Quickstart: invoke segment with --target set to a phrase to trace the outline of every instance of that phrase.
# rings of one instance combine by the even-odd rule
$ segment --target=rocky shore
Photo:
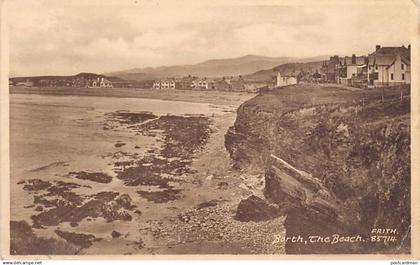
[[[42,98],[50,104],[34,103],[26,98],[19,106],[19,112],[12,108],[13,119],[12,126],[32,126],[39,140],[39,146],[27,141],[28,137],[16,136],[27,131],[15,129],[13,144],[25,143],[19,147],[28,150],[29,146],[40,153],[39,159],[32,164],[15,157],[15,168],[12,177],[12,212],[11,231],[12,245],[11,254],[123,254],[127,255],[178,254],[284,254],[284,243],[272,244],[275,235],[284,235],[284,216],[279,216],[274,220],[257,220],[248,214],[238,216],[237,209],[241,200],[252,194],[262,195],[263,175],[250,174],[232,170],[232,164],[224,145],[224,135],[236,118],[236,106],[211,105],[186,107],[186,103],[167,102],[179,107],[171,113],[141,110],[149,102],[141,101],[142,105],[131,99],[112,99],[122,106],[130,102],[128,109],[111,109],[105,107],[86,108],[81,99],[70,106],[57,103],[63,98]],[[52,124],[37,125],[58,118],[53,131],[60,136],[41,138],[48,135]],[[56,146],[60,146],[60,151],[51,162],[51,153],[57,152]],[[211,112],[197,113],[200,107]],[[48,150],[38,149],[40,145]],[[47,107],[55,111],[45,111]],[[57,144],[51,144],[56,138]],[[31,117],[29,125],[27,117]]]

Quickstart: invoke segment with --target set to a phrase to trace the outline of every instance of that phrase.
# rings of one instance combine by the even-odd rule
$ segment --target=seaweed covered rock
[[[269,204],[262,199],[252,194],[250,197],[241,201],[238,206],[236,214],[235,219],[246,222],[249,221],[257,221],[255,222],[261,221],[268,220],[279,216],[279,210],[274,206]]]
[[[54,238],[45,238],[37,236],[34,232],[30,225],[24,221],[10,221],[10,255],[15,255],[75,255],[79,253],[81,247],[65,242],[67,241],[58,240]]]

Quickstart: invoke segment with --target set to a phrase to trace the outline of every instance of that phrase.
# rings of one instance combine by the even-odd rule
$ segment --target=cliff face
[[[287,224],[288,233],[306,234],[313,231],[302,230],[306,220],[315,227],[315,223],[319,222],[319,229],[315,231],[322,232],[325,226],[341,228],[335,232],[354,231],[370,237],[372,228],[390,228],[397,229],[398,237],[394,244],[377,244],[368,248],[336,249],[334,253],[357,252],[383,252],[390,251],[407,252],[409,248],[410,214],[410,98],[398,100],[399,91],[385,91],[388,98],[384,104],[378,98],[380,91],[346,91],[335,88],[326,88],[299,85],[260,95],[246,102],[239,108],[237,120],[225,136],[225,144],[237,168],[265,171],[266,177],[266,198],[282,206],[285,201],[290,209]],[[330,216],[324,220],[313,214],[304,199],[290,200],[294,195],[282,186],[275,187],[272,180],[282,175],[273,171],[269,155],[273,155],[314,176],[338,203],[345,227]],[[309,249],[289,245],[288,253],[323,253],[323,249]],[[278,194],[285,194],[280,199]]]

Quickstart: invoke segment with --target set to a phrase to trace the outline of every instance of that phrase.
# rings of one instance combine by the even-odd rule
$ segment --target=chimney
[[[357,55],[353,54],[351,59],[351,63],[354,64],[356,64],[356,56]]]
[[[382,47],[380,45],[376,45],[376,51],[380,49]]]

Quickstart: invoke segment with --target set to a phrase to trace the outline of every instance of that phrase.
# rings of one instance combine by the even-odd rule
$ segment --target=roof
[[[382,65],[392,65],[396,59],[398,55],[401,56],[402,61],[408,65],[410,64],[410,50],[403,46],[401,47],[383,47],[374,52],[369,55],[369,65],[375,65],[373,64]]]
[[[172,82],[176,80],[174,79],[163,79],[159,80],[155,80],[154,82]]]
[[[388,55],[394,55],[399,54],[403,57],[410,58],[410,50],[407,48],[403,46],[399,47],[382,47],[380,48],[376,51],[369,55],[381,56]]]
[[[340,61],[343,66],[344,64],[348,65],[352,65],[352,57],[350,56],[344,56],[346,57],[342,57],[341,56]],[[365,64],[365,56],[356,56],[356,63],[354,64],[358,65],[361,65]]]
[[[410,65],[410,63],[411,65],[410,60],[408,60],[404,57],[401,58],[401,59],[406,65]]]
[[[376,56],[375,59],[375,64],[380,65],[389,65],[393,64],[393,63],[395,60],[395,56]]]

